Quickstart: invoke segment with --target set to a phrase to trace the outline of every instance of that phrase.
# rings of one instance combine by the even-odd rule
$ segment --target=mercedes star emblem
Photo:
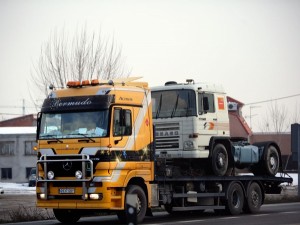
[[[67,161],[63,163],[63,169],[67,171],[69,171],[72,167],[72,162],[71,161]]]

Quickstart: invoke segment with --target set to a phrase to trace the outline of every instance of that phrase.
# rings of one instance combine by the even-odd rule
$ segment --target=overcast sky
[[[299,74],[300,60],[300,0],[294,0],[150,0],[146,1],[140,0],[133,1],[121,0],[94,1],[73,0],[0,0],[0,99],[0,120],[8,117],[5,113],[22,114],[22,100],[25,99],[26,107],[26,113],[34,112],[29,94],[30,73],[39,58],[41,46],[46,42],[55,29],[61,29],[65,27],[71,33],[78,27],[86,26],[89,31],[101,31],[105,36],[114,37],[117,43],[122,46],[122,50],[127,67],[131,69],[133,76],[143,76],[143,80],[148,81],[151,86],[159,85],[171,80],[182,82],[187,78],[192,78],[196,81],[222,84],[230,96],[244,103],[248,103],[300,94],[300,78]],[[255,114],[264,114],[267,109],[266,104],[262,104],[257,108],[252,108],[252,126],[256,126],[261,117]],[[279,101],[287,107],[297,104],[300,111],[300,96]],[[249,107],[245,106],[244,115],[249,116]],[[34,98],[39,99],[39,95]]]

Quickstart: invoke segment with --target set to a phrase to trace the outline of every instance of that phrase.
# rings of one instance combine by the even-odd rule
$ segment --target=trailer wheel
[[[227,195],[226,212],[229,214],[233,215],[237,215],[241,213],[244,205],[244,195],[243,190],[240,184],[236,182],[232,182],[229,186],[228,190],[227,191]]]
[[[61,223],[68,224],[76,223],[80,218],[81,216],[78,210],[62,209],[53,209],[53,212],[57,220],[61,222]]]
[[[260,208],[262,204],[262,192],[261,188],[258,183],[254,182],[252,182],[247,191],[247,197],[245,202],[245,206],[244,208],[246,213],[255,213],[259,212]]]
[[[212,161],[212,168],[213,174],[219,176],[223,176],[226,174],[228,167],[228,154],[226,149],[223,144],[217,144],[214,148],[212,152],[211,163]]]
[[[267,175],[275,176],[277,173],[279,169],[280,159],[279,160],[279,155],[276,148],[273,146],[269,146],[269,147],[266,151],[268,152],[265,152],[265,157],[264,159],[265,167]]]
[[[129,185],[126,194],[136,194],[137,196],[137,223],[141,223],[143,220],[146,214],[147,208],[147,199],[144,191],[140,186],[136,185]],[[126,208],[124,209],[126,210],[117,212],[117,214],[119,221],[123,223],[127,223],[127,210]]]

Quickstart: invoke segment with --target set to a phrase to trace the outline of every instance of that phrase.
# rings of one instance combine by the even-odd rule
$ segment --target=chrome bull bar
[[[82,199],[85,200],[87,192],[86,182],[92,180],[93,176],[93,161],[89,157],[89,155],[81,154],[83,155],[70,155],[67,154],[63,155],[53,155],[49,156],[43,154],[37,162],[37,182],[44,182],[43,188],[44,188],[45,199],[48,199],[48,182],[82,182]],[[60,176],[65,178],[63,179],[55,179],[56,177],[52,179],[48,179],[48,173],[50,170],[48,164],[56,164],[62,166],[61,170],[65,169],[68,173],[67,169],[71,170],[68,176]],[[73,177],[71,172],[74,172],[74,169],[72,170],[73,163],[81,162],[81,166],[80,164],[78,168],[78,163],[76,169],[82,171],[82,177],[79,179],[75,177],[75,174],[73,174]],[[44,177],[39,177],[39,165],[41,165],[43,169],[44,173]],[[55,168],[57,171],[58,169],[56,166]],[[64,168],[68,166],[70,168]]]

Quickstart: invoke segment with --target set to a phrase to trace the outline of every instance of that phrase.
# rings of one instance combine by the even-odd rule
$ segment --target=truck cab
[[[156,153],[171,158],[208,158],[209,154],[208,147],[212,136],[229,137],[229,120],[227,110],[227,106],[226,97],[223,88],[220,86],[201,83],[196,83],[189,79],[187,83],[167,82],[164,86],[152,87],[152,95],[153,109],[152,114],[156,130]]]
[[[153,158],[153,139],[151,107],[151,94],[146,82],[131,82],[132,78],[125,78],[120,81],[101,81],[97,80],[69,82],[67,88],[52,91],[48,98],[44,100],[41,111],[38,116],[37,133],[37,153],[38,157],[37,166],[37,207],[53,208],[54,214],[58,220],[64,223],[76,222],[83,214],[96,210],[115,210],[122,220],[127,219],[124,213],[126,194],[138,193],[139,202],[142,202],[142,206],[138,212],[139,218],[143,218],[149,206],[146,199],[151,199],[151,183],[154,179]]]

